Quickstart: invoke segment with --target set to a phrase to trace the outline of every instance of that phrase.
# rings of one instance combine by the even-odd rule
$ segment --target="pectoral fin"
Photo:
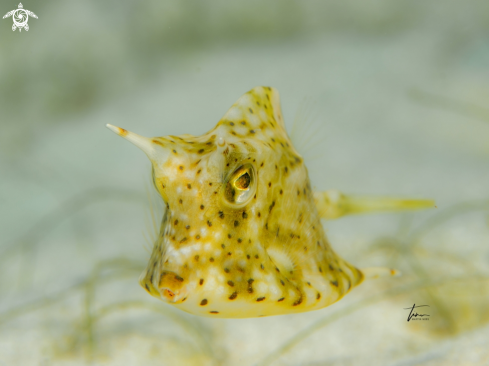
[[[334,219],[351,214],[386,212],[392,212],[408,210],[413,210],[431,208],[435,207],[435,202],[431,200],[402,199],[387,197],[374,197],[352,196],[347,196],[336,190],[329,190],[321,192],[314,192],[314,198],[320,216],[325,219]]]

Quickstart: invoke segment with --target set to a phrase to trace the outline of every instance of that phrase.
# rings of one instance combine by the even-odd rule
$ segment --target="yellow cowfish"
[[[242,96],[229,110],[212,130],[201,136],[184,135],[147,138],[111,125],[106,126],[144,151],[151,161],[154,185],[166,204],[166,209],[147,269],[141,276],[140,283],[150,294],[187,312],[198,315],[227,318],[257,317],[302,312],[323,308],[337,301],[366,278],[396,272],[386,268],[360,270],[339,257],[332,249],[322,227],[321,218],[336,218],[346,214],[375,211],[434,207],[433,200],[400,200],[385,198],[358,198],[346,196],[336,191],[313,192],[303,158],[295,149],[286,131],[281,111],[278,91],[269,87],[256,87]]]

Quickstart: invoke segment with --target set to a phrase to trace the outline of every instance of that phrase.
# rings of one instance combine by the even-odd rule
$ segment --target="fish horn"
[[[110,124],[106,124],[106,127],[118,135],[124,138],[132,143],[142,150],[152,161],[156,156],[155,145],[150,138],[145,137],[116,126]]]
[[[327,219],[335,219],[350,214],[381,212],[391,212],[432,208],[436,207],[434,200],[420,199],[403,199],[387,197],[373,197],[347,196],[336,190],[329,190],[322,192],[314,192],[314,197],[317,208],[321,217]]]
[[[368,268],[363,268],[360,270],[364,276],[365,279],[374,279],[383,277],[396,276],[401,276],[401,272],[395,269],[380,267],[372,267]]]

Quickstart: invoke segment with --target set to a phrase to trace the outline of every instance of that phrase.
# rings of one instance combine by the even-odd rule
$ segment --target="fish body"
[[[281,111],[278,92],[271,87],[256,87],[241,97],[211,131],[201,136],[184,135],[147,138],[108,124],[110,129],[134,143],[146,153],[152,162],[154,185],[166,204],[166,209],[148,266],[139,281],[150,294],[187,312],[198,315],[227,318],[257,317],[302,312],[323,308],[337,301],[365,278],[364,273],[338,256],[332,249],[324,232],[321,222],[326,206],[331,205],[328,195],[319,195],[312,191],[307,169],[301,155],[295,150],[285,128]]]

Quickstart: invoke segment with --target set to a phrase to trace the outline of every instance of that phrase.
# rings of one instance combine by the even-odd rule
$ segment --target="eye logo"
[[[4,15],[3,18],[4,19],[9,17],[12,16],[14,25],[13,23],[12,30],[14,31],[18,28],[20,33],[22,28],[24,28],[27,32],[29,29],[29,27],[27,23],[28,21],[29,16],[33,17],[37,19],[39,17],[32,12],[28,10],[23,9],[23,7],[22,3],[19,3],[18,8],[11,11]]]

